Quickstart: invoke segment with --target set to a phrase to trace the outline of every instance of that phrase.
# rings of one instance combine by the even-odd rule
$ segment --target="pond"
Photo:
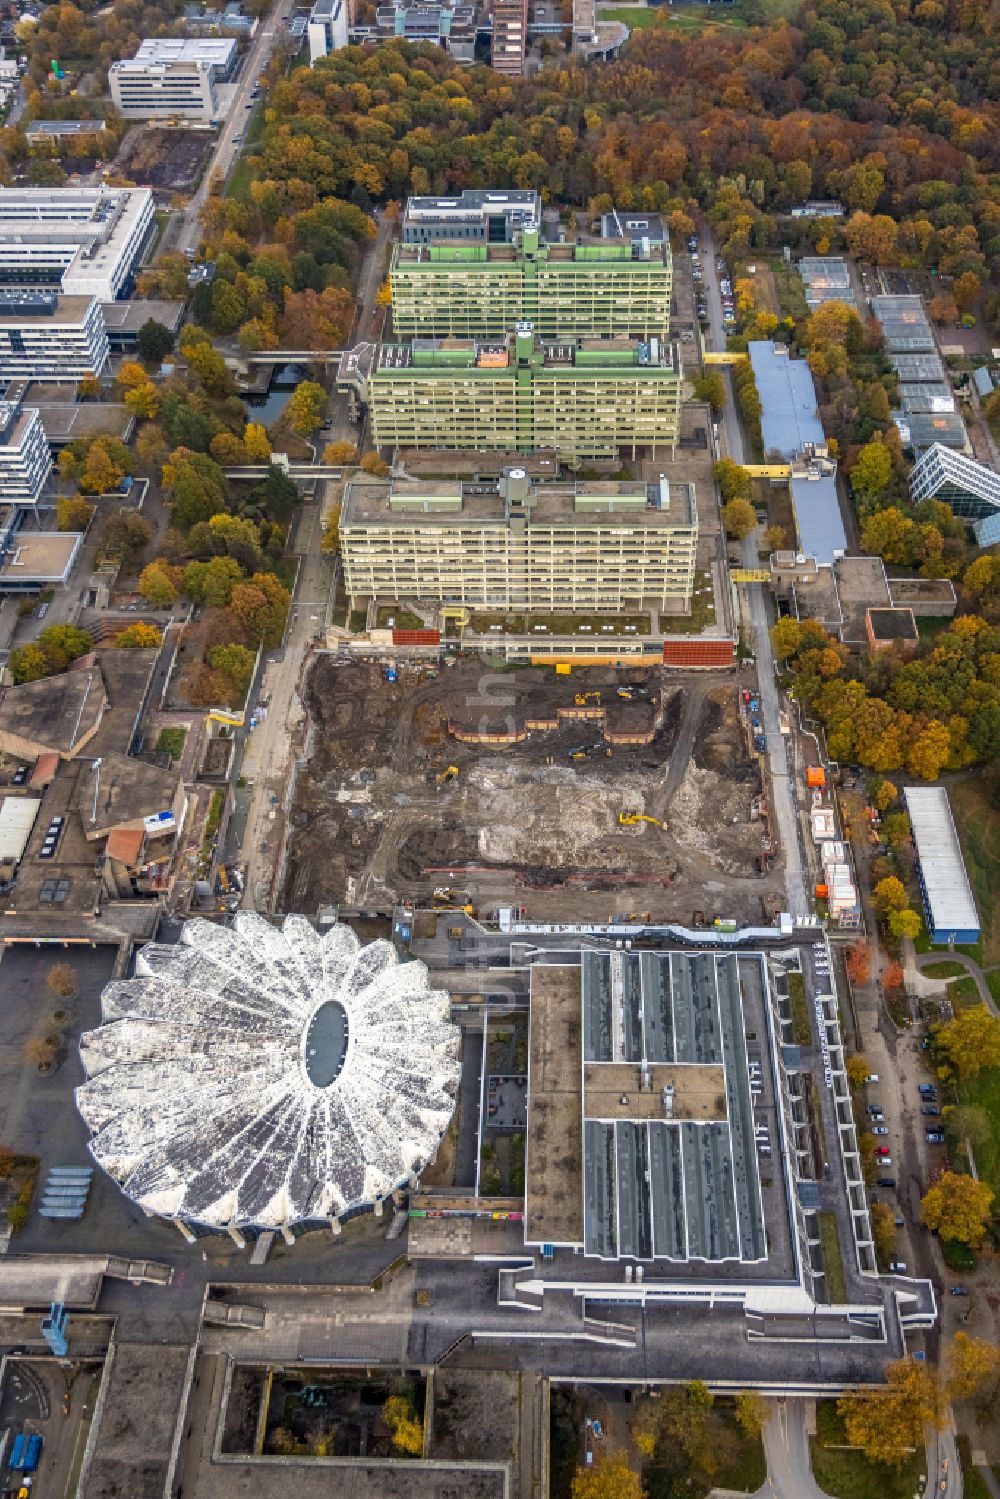
[[[294,364],[274,366],[268,389],[265,394],[251,394],[245,397],[248,419],[270,427],[283,412],[293,391],[306,377],[305,367]]]

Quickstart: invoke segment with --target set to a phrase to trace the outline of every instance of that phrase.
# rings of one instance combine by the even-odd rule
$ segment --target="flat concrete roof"
[[[81,1499],[115,1499],[126,1494],[136,1499],[150,1499],[162,1493],[167,1476],[175,1427],[181,1416],[186,1379],[193,1352],[188,1346],[120,1342],[114,1345],[104,1377],[104,1398],[92,1461],[83,1474],[78,1493]]]
[[[528,527],[550,525],[592,530],[598,527],[614,527],[659,529],[696,524],[694,485],[667,481],[664,485],[639,483],[589,482],[576,485],[543,484],[530,487],[526,515]],[[353,478],[346,487],[340,522],[342,532],[352,526],[365,527],[373,522],[403,530],[461,525],[501,526],[507,522],[507,505],[499,489],[489,493],[464,491],[459,507],[434,507],[433,501],[442,495],[445,485],[428,482],[371,482]],[[664,503],[653,503],[662,496]]]
[[[51,446],[60,446],[78,439],[107,434],[125,441],[129,439],[135,424],[135,417],[124,404],[109,402],[38,402],[37,406],[45,433]]]
[[[66,324],[76,326],[82,324],[94,298],[84,295],[57,295],[55,309],[28,305],[13,312],[0,314],[0,327],[17,327],[36,323],[45,327]]]
[[[0,722],[5,732],[67,755],[72,754],[75,748],[100,721],[107,702],[107,695],[100,666],[96,662],[84,668],[6,688],[0,695]]]
[[[639,1063],[586,1063],[584,1071],[584,1114],[589,1119],[664,1119],[663,1089],[672,1089],[672,1117],[679,1120],[722,1121],[727,1117],[724,1068],[720,1065],[681,1065],[655,1064],[645,1069],[646,1086]]]
[[[127,301],[101,302],[101,311],[107,328],[110,333],[127,331],[136,333],[149,320],[157,321],[173,332],[179,327],[183,314],[185,305],[184,301],[140,299]]]
[[[80,540],[80,533],[20,531],[16,533],[10,550],[0,561],[0,591],[8,581],[23,583],[35,580],[42,582],[63,582],[75,556]]]
[[[122,754],[102,755],[100,764],[88,763],[80,779],[77,802],[86,835],[91,838],[104,834],[126,823],[157,814],[172,807],[180,782],[180,774]]]
[[[91,1309],[96,1307],[102,1282],[107,1266],[107,1256],[38,1255],[20,1256],[15,1253],[0,1258],[0,1307],[19,1311],[31,1308],[47,1308],[53,1302],[62,1302],[72,1309]]]
[[[526,1158],[526,1239],[536,1243],[578,1244],[583,1242],[583,1210],[581,1180],[583,1153],[581,971],[578,965],[538,964],[531,969],[529,1038],[528,1136]]]

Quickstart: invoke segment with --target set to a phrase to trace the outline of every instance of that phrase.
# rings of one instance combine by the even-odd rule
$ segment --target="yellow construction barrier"
[[[216,722],[228,726],[238,727],[244,724],[245,716],[243,711],[235,711],[220,709],[212,709],[206,716],[208,722]]]
[[[772,577],[768,571],[761,569],[754,570],[748,569],[731,570],[730,576],[732,581],[736,583],[768,583]]]
[[[717,365],[730,366],[745,362],[748,358],[747,353],[731,351],[707,351],[703,352],[703,364],[708,365]]]

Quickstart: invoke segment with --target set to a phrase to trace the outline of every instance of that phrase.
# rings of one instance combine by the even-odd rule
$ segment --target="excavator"
[[[589,692],[577,693],[575,696],[575,704],[578,706],[585,706],[588,702],[593,701],[599,703],[601,699],[601,694],[598,690]]]
[[[448,783],[458,779],[459,775],[459,768],[453,765],[449,765],[441,772],[434,777],[435,784],[440,785]]]
[[[436,887],[434,891],[434,899],[436,904],[451,909],[460,910],[471,918],[477,914],[473,904],[468,898],[468,892],[458,892],[448,887]]]
[[[660,828],[665,828],[666,824],[659,820],[646,814],[620,812],[618,816],[618,823],[622,826],[632,826],[641,823],[647,823]]]

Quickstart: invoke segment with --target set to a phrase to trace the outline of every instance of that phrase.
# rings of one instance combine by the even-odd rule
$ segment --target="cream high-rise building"
[[[413,599],[497,609],[616,612],[641,607],[688,613],[693,589],[698,532],[694,487],[684,484],[601,481],[574,485],[531,485],[522,469],[509,469],[494,490],[468,489],[459,482],[379,482],[361,476],[348,484],[339,521],[345,583],[354,608],[360,598]]]

